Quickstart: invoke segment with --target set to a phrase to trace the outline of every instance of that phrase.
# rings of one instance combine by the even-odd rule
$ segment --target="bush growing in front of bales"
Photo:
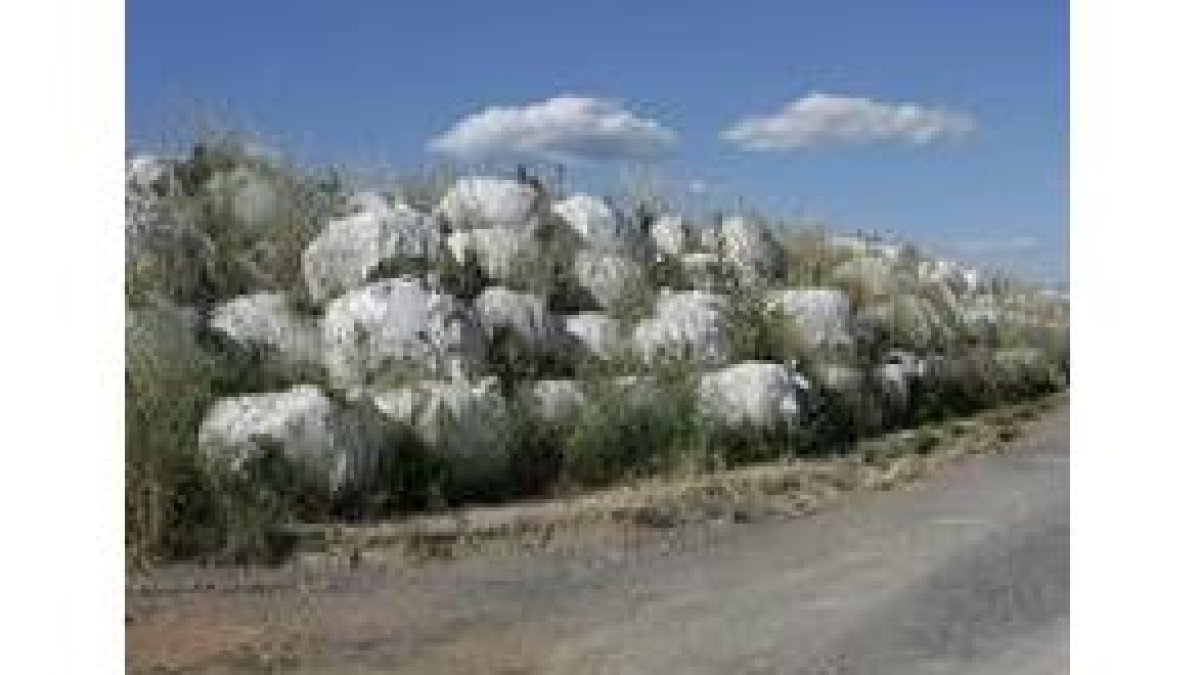
[[[565,314],[599,310],[592,295],[579,283],[574,270],[575,258],[580,246],[579,237],[561,217],[549,209],[546,198],[539,201],[535,235],[537,250],[521,258],[517,264],[518,271],[508,285],[514,290],[532,293],[545,297],[548,311]]]
[[[882,433],[886,429],[884,414],[884,396],[878,384],[871,378],[866,378],[860,386],[839,390],[816,383],[812,391],[813,408],[811,414],[810,433],[819,450],[830,453],[840,452],[861,439]]]
[[[125,398],[126,418],[126,562],[136,567],[156,560],[213,556],[229,559],[263,559],[277,549],[272,537],[273,526],[284,516],[285,504],[278,496],[260,487],[268,483],[226,475],[203,461],[197,446],[197,428],[209,405],[231,385],[220,356],[206,351],[179,310],[153,306],[127,310]]]
[[[471,247],[466,248],[463,261],[459,262],[444,246],[433,266],[435,276],[439,286],[452,296],[465,302],[473,302],[489,284],[490,280],[481,263],[477,251]]]
[[[125,424],[126,428],[126,511],[127,555],[137,564],[164,555],[196,555],[210,533],[196,531],[199,524],[213,519],[213,505],[196,447],[196,430],[201,418],[214,396],[212,387],[216,364],[196,341],[185,318],[166,308],[152,307],[126,312]]]
[[[736,283],[727,286],[727,302],[721,312],[720,323],[722,332],[727,338],[731,351],[733,361],[771,361],[792,364],[799,367],[808,361],[808,349],[803,340],[781,308],[770,303],[762,289]]]
[[[924,423],[969,414],[997,405],[1011,403],[1056,391],[1064,385],[1064,375],[1057,365],[1039,350],[1018,350],[1023,353],[996,351],[979,347],[956,351],[935,361],[924,385],[918,391],[913,404],[915,421]]]
[[[568,378],[576,375],[576,365],[565,350],[557,349],[548,351],[537,349],[508,326],[498,326],[486,341],[486,359],[490,373],[500,380],[501,390],[506,399],[514,398],[519,383],[542,378]]]
[[[586,383],[587,404],[572,420],[563,442],[562,483],[572,487],[591,487],[654,474],[670,473],[698,462],[695,454],[707,447],[699,435],[702,430],[697,423],[696,376],[683,366],[663,365],[655,377],[628,379],[600,379]]]
[[[697,474],[760,461],[812,453],[820,447],[819,438],[809,423],[784,422],[764,428],[750,423],[723,423],[703,405],[698,394],[699,375],[685,360],[664,360],[656,364],[653,375],[641,380],[601,380],[588,383],[588,404],[567,424],[562,446],[562,481],[569,486],[590,487],[654,475]]]
[[[236,477],[206,462],[199,451],[197,431],[207,410],[219,397],[269,389],[272,382],[249,354],[227,348],[213,337],[201,333],[184,310],[159,304],[126,309],[125,423],[126,431],[125,465],[126,535],[126,562],[135,567],[158,560],[205,557],[227,560],[268,560],[279,552],[276,525],[295,516],[316,517],[330,512],[330,504],[314,500],[309,492],[294,488],[299,482],[286,474],[284,464],[268,461]]]

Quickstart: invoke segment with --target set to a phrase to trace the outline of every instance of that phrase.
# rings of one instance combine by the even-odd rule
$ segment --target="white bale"
[[[895,366],[895,371],[911,382],[923,378],[926,373],[926,364],[924,359],[909,351],[894,349],[885,354],[883,361],[884,365]]]
[[[734,268],[742,280],[749,282],[772,278],[778,275],[782,266],[782,250],[766,227],[752,219],[740,216],[726,217],[721,221],[719,233],[721,250],[725,258]]]
[[[619,360],[627,351],[627,343],[618,321],[602,313],[592,312],[566,316],[564,320],[564,331],[573,338],[586,356],[604,361]]]
[[[386,386],[410,379],[414,376],[441,377],[462,377],[479,371],[484,355],[483,339],[474,311],[449,295],[427,290],[419,282],[403,279],[389,279],[373,283],[345,294],[329,303],[323,322],[324,361],[330,380],[338,387],[369,386]]]
[[[818,347],[836,347],[852,344],[850,335],[851,311],[849,297],[844,291],[837,289],[810,288],[806,289],[786,289],[767,292],[768,306],[777,307],[807,344]]]
[[[295,309],[286,294],[263,292],[232,299],[216,307],[210,320],[210,327],[244,350],[261,355],[269,366],[277,372],[295,377],[299,379],[309,375],[318,376],[322,371],[321,331],[318,318],[302,314]]]
[[[875,374],[876,378],[882,389],[889,407],[895,410],[901,410],[906,409],[909,403],[911,382],[907,369],[903,364],[891,363],[886,363],[877,367]]]
[[[762,362],[744,362],[702,375],[698,390],[701,411],[725,424],[748,424],[759,428],[800,422],[806,417],[808,397],[811,387],[806,379],[778,363]]]
[[[547,354],[563,347],[565,334],[557,317],[548,312],[543,298],[534,294],[522,293],[501,287],[489,287],[483,291],[475,301],[475,307],[485,338],[492,339],[502,330],[509,330],[537,353]]]
[[[599,306],[604,309],[611,309],[626,295],[644,281],[643,269],[634,261],[624,257],[583,249],[578,252],[575,258],[574,270],[576,279],[582,288],[588,291]]]
[[[657,252],[669,256],[680,256],[684,254],[687,248],[689,238],[687,225],[680,215],[662,215],[655,219],[651,227],[651,237]]]
[[[511,230],[527,231],[532,230],[538,194],[532,186],[514,180],[489,177],[465,177],[457,180],[441,199],[435,210],[435,214],[445,219],[454,230],[483,228],[503,228]]]
[[[520,282],[525,272],[525,264],[535,259],[539,252],[537,242],[531,233],[501,228],[480,228],[452,232],[447,238],[447,245],[452,257],[460,264],[466,263],[468,251],[472,251],[481,268],[489,278],[499,282]]]
[[[131,194],[146,198],[159,198],[172,193],[178,187],[174,172],[174,162],[166,158],[146,154],[142,154],[129,158],[126,162],[126,185],[127,199]]]
[[[437,253],[440,237],[436,224],[432,218],[404,205],[384,210],[376,208],[365,209],[347,217],[330,220],[320,235],[307,246],[302,256],[302,270],[310,296],[317,302],[323,302],[365,283],[382,270],[405,263],[429,263]]]
[[[635,350],[644,361],[651,362],[659,358],[684,358],[710,364],[721,364],[728,361],[730,349],[722,325],[722,313],[728,302],[725,297],[705,291],[673,291],[662,289],[656,301],[654,315],[638,324],[634,329],[632,340]]]
[[[564,220],[579,237],[584,247],[600,252],[623,255],[630,255],[635,251],[638,238],[630,223],[619,215],[605,201],[590,195],[578,194],[553,204],[552,210]]]
[[[200,427],[198,436],[200,452],[211,462],[237,473],[250,474],[264,463],[283,462],[302,487],[317,490],[331,497],[347,496],[360,493],[369,488],[378,476],[386,441],[383,419],[368,406],[338,403],[328,398],[314,385],[301,385],[284,392],[257,394],[221,399],[209,410]]]

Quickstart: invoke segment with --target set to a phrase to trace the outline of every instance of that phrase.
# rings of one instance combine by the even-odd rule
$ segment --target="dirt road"
[[[966,458],[932,479],[906,490],[855,495],[815,516],[778,522],[721,523],[664,530],[632,547],[537,554],[476,556],[404,570],[364,564],[352,569],[314,572],[299,566],[252,573],[226,591],[220,578],[210,590],[160,589],[129,594],[128,663],[135,671],[163,667],[196,671],[296,670],[311,672],[528,673],[1067,673],[1068,579],[1068,413],[1065,406],[1040,419],[1004,454]]]

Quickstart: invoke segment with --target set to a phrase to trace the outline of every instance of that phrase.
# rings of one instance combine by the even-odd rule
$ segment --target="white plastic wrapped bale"
[[[910,381],[918,380],[926,376],[926,361],[912,352],[901,350],[891,350],[884,355],[883,364],[897,366],[897,372]]]
[[[345,294],[329,303],[322,325],[324,361],[330,381],[338,387],[366,386],[370,387],[387,386],[416,377],[465,377],[480,370],[484,349],[482,334],[474,311],[449,295],[428,290],[419,282],[402,279],[390,279],[373,283]]]
[[[844,291],[837,289],[810,288],[806,289],[784,289],[767,292],[767,301],[770,306],[778,308],[787,318],[806,344],[816,347],[840,347],[852,344],[850,334],[851,312],[849,297]]]
[[[745,282],[772,279],[782,271],[782,250],[766,227],[756,221],[746,217],[736,216],[722,219],[719,232],[721,249],[726,259]]]
[[[548,312],[543,298],[534,294],[521,293],[500,287],[491,287],[484,290],[475,301],[475,306],[485,338],[491,340],[502,330],[511,331],[536,353],[548,354],[565,347],[565,334],[558,317]]]
[[[603,361],[610,361],[619,359],[627,352],[628,345],[617,320],[603,313],[592,312],[565,316],[564,331],[573,338],[585,356]]]
[[[628,293],[644,281],[643,269],[635,262],[625,257],[583,249],[576,254],[574,269],[576,279],[582,288],[589,292],[598,305],[604,309],[611,309]]]
[[[214,404],[200,426],[198,437],[200,452],[210,461],[236,473],[251,475],[265,463],[281,462],[299,485],[278,487],[300,487],[319,491],[330,497],[347,497],[368,490],[378,476],[386,441],[383,419],[370,406],[338,403],[328,398],[316,386],[302,385],[283,392],[258,394],[222,399]]]
[[[712,365],[719,365],[728,362],[730,349],[721,324],[721,315],[728,302],[724,296],[702,291],[671,291],[663,289],[656,300],[654,316],[639,323],[634,329],[632,340],[634,348],[641,358],[649,363],[661,358],[685,358]]]
[[[487,276],[495,281],[506,283],[526,281],[522,277],[524,273],[523,265],[534,260],[539,254],[537,241],[530,232],[513,230],[502,228],[481,228],[452,232],[447,238],[447,245],[451,255],[458,264],[466,263],[469,251],[473,252],[477,261]]]
[[[762,362],[744,362],[702,375],[699,385],[699,401],[703,412],[725,424],[748,424],[755,427],[766,428],[784,424],[796,424],[806,419],[811,386],[807,379],[778,363]]]
[[[458,179],[443,196],[435,210],[435,214],[445,219],[453,230],[486,228],[502,228],[521,231],[531,231],[535,224],[534,218],[538,194],[532,186],[514,180],[478,176]]]
[[[876,377],[893,411],[905,410],[910,406],[913,388],[926,377],[926,363],[914,353],[901,350],[892,350],[885,355],[883,363],[876,368]]]
[[[594,251],[619,255],[634,255],[639,246],[641,237],[631,222],[616,212],[604,201],[591,195],[579,194],[558,202],[552,207],[553,211],[565,221],[578,236],[582,245]]]
[[[286,294],[264,292],[232,299],[216,307],[210,319],[211,328],[248,353],[253,353],[264,359],[264,364],[274,373],[298,380],[322,375],[321,331],[318,318],[302,314],[294,308]]]
[[[909,403],[911,384],[906,368],[902,364],[886,363],[876,367],[876,378],[884,394],[889,408],[893,411],[905,410]]]
[[[688,226],[680,215],[663,215],[656,218],[651,227],[651,237],[658,253],[669,256],[680,256],[684,254],[687,248],[689,237]]]
[[[360,286],[382,271],[406,264],[420,266],[432,260],[438,251],[440,237],[435,221],[430,217],[404,205],[383,210],[375,208],[366,209],[349,216],[329,221],[319,236],[308,245],[302,256],[302,269],[310,297],[318,303]]]

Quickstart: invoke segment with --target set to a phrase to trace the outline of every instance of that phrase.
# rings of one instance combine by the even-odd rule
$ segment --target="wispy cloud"
[[[645,160],[658,158],[670,152],[677,144],[677,133],[654,120],[638,117],[614,101],[573,95],[563,95],[524,106],[512,107],[490,107],[462,119],[446,132],[429,142],[433,151],[462,159],[522,158],[571,163],[626,159]]]
[[[857,145],[891,142],[920,146],[942,141],[963,139],[974,131],[975,123],[967,114],[910,103],[892,103],[876,101],[867,98],[827,94],[817,92],[791,102],[778,112],[745,117],[722,132],[722,138],[743,150],[762,152],[780,152],[801,150],[830,145]]]

